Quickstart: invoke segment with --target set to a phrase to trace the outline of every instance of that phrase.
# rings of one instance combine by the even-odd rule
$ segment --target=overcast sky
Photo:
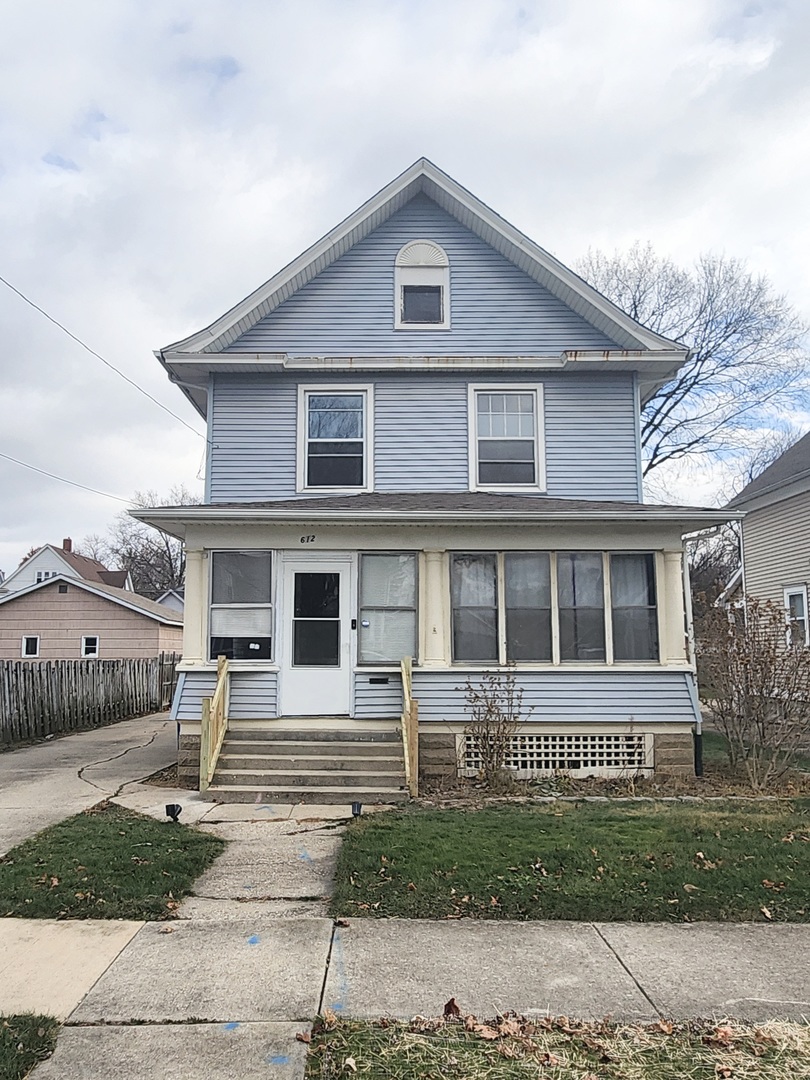
[[[423,154],[565,263],[573,263],[591,246],[612,250],[642,239],[684,263],[706,249],[738,256],[763,273],[810,319],[810,5],[804,0],[523,0],[106,0],[4,0],[0,38],[0,274],[199,431],[203,425],[151,353],[217,318]],[[197,489],[204,441],[133,389],[0,283],[0,452],[125,500],[137,490],[165,491],[178,482]],[[9,573],[30,547],[101,532],[125,504],[54,481],[0,458],[0,567]]]

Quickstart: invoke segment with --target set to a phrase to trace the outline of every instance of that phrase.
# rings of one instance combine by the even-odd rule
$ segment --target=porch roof
[[[639,524],[668,522],[679,526],[684,534],[741,518],[743,514],[725,509],[596,500],[563,499],[544,496],[507,495],[482,492],[379,492],[364,494],[246,502],[227,502],[199,505],[130,510],[131,516],[182,538],[188,525],[321,521],[361,525],[418,523],[537,524],[544,522],[634,521]]]

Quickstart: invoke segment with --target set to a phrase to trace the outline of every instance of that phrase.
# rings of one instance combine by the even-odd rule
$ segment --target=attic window
[[[396,329],[411,330],[450,329],[449,260],[443,249],[432,241],[418,240],[406,244],[398,253],[395,264],[394,324]]]

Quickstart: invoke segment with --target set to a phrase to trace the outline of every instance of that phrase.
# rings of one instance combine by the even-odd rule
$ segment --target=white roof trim
[[[386,220],[419,192],[423,192],[449,213],[625,349],[679,351],[685,360],[687,349],[642,327],[573,272],[493,211],[426,158],[421,158],[282,270],[205,329],[170,345],[156,354],[165,365],[164,353],[220,352]]]
[[[29,568],[39,556],[47,550],[57,555],[71,573],[71,578],[75,570],[62,556],[61,549],[51,544],[46,544],[41,546],[38,550],[7,576],[3,580],[0,584],[0,592],[6,589],[9,583],[22,572],[24,568]]]
[[[164,617],[149,611],[123,598],[120,598],[106,591],[115,587],[96,588],[95,585],[81,578],[59,574],[44,581],[36,583],[5,596],[0,596],[0,605],[4,604],[56,583],[64,583],[83,589],[87,592],[109,601],[162,624],[183,627],[183,620]]]

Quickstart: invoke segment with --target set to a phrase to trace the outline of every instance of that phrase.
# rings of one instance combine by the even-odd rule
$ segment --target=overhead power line
[[[30,306],[41,314],[78,344],[165,412],[174,418],[199,437],[205,440],[206,436],[191,425],[185,420],[166,406],[72,332],[60,322],[4,278],[0,275],[0,281]]]
[[[57,475],[46,470],[29,464],[4,453],[0,452],[0,457],[35,472],[69,485],[130,505],[132,501],[122,497],[116,496],[68,479]]]

